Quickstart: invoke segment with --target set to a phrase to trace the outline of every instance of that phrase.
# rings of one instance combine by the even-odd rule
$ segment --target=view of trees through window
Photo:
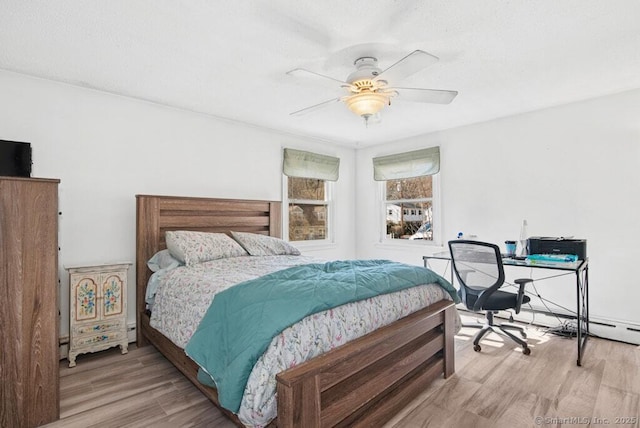
[[[386,213],[386,229],[387,237],[393,239],[426,240],[433,240],[433,209],[432,205],[433,191],[432,175],[414,178],[386,181],[385,209]]]
[[[289,223],[289,241],[322,240],[327,238],[327,228],[328,206],[326,187],[326,183],[324,180],[294,177],[288,177]]]

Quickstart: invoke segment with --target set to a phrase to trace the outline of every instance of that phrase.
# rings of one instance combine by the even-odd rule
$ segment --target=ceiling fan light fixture
[[[374,115],[380,111],[384,106],[388,104],[388,96],[384,94],[373,92],[366,91],[351,95],[345,98],[345,102],[348,108],[354,113],[366,119],[372,115]]]

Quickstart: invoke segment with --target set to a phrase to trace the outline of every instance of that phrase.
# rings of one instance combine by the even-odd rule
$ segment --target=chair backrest
[[[466,240],[453,240],[448,243],[451,255],[453,268],[460,285],[460,297],[469,310],[480,311],[484,302],[491,294],[503,285],[505,276],[499,247],[490,243]]]

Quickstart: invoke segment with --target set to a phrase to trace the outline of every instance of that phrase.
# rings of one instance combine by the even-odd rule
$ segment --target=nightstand
[[[120,346],[122,354],[126,354],[128,350],[128,343],[126,319],[127,313],[127,278],[130,262],[123,263],[65,267],[69,273],[70,307],[70,335],[68,357],[70,367],[76,367],[76,357],[80,354],[104,350],[114,346]]]

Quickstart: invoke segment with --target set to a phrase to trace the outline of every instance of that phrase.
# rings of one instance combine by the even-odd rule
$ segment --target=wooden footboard
[[[269,426],[286,427],[378,426],[395,415],[434,380],[443,375],[447,378],[454,373],[455,305],[449,301],[441,301],[414,313],[387,326],[277,375],[278,417]],[[220,406],[216,390],[197,382],[198,365],[186,356],[183,351],[155,329],[150,326],[148,314],[142,314],[139,329],[145,343],[151,343],[238,426],[242,426],[237,416]]]
[[[453,338],[454,333],[455,311],[453,303],[442,301],[332,351],[277,375],[278,411],[278,427],[377,426],[392,417],[435,379],[443,375],[448,378],[454,371]]]

